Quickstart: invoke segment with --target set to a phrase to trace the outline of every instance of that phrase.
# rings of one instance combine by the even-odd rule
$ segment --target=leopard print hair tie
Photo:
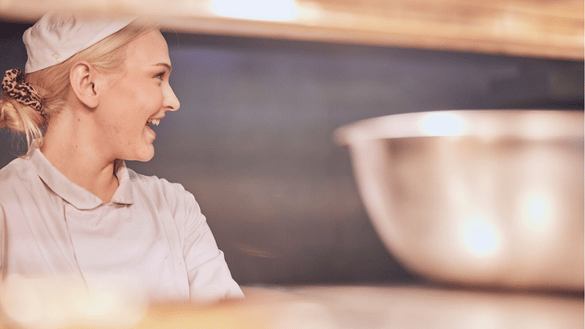
[[[2,83],[2,90],[7,96],[11,97],[23,105],[32,107],[34,109],[39,112],[44,116],[43,105],[43,99],[39,93],[28,83],[24,81],[24,75],[20,69],[15,68],[6,71]]]

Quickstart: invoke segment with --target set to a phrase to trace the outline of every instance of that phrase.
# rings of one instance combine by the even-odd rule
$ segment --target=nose
[[[163,104],[165,111],[175,111],[179,109],[180,105],[180,103],[173,90],[169,83],[167,81],[166,86],[163,96],[164,96],[164,100]]]

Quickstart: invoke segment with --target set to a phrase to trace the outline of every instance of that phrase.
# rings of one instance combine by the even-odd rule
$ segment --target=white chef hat
[[[28,59],[25,66],[25,73],[31,73],[63,62],[75,54],[93,45],[120,30],[137,18],[135,17],[118,17],[114,18],[98,17],[78,17],[71,15],[62,15],[50,13],[45,15],[35,24],[30,28],[26,30],[23,36],[23,40],[27,49]]]

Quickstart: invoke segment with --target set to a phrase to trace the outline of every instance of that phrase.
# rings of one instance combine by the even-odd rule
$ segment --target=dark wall
[[[562,61],[446,52],[195,35],[166,33],[173,65],[171,83],[182,105],[178,112],[168,114],[157,129],[156,152],[154,159],[147,163],[129,163],[130,167],[141,173],[156,175],[182,184],[196,196],[236,279],[241,283],[390,282],[415,279],[403,270],[380,243],[363,208],[352,176],[350,160],[346,150],[335,145],[332,139],[333,129],[357,120],[389,114],[417,111],[455,109],[549,108],[583,109],[583,62]],[[19,38],[25,25],[2,24],[0,70],[24,66],[25,52]],[[17,155],[17,142],[5,132],[0,132],[0,167]]]

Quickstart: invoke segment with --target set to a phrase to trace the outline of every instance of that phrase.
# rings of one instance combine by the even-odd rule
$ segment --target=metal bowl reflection
[[[481,285],[527,289],[583,290],[584,248],[584,170],[583,111],[476,110],[412,113],[386,116],[362,121],[337,129],[335,139],[349,149],[357,183],[363,202],[377,232],[386,246],[407,268],[430,279],[468,285]]]

